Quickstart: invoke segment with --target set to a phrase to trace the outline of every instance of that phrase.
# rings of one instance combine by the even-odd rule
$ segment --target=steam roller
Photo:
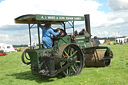
[[[29,29],[30,47],[23,52],[21,58],[23,63],[27,65],[30,65],[32,74],[36,75],[47,76],[54,77],[52,76],[60,75],[64,77],[67,76],[71,76],[80,74],[84,66],[85,67],[102,67],[109,66],[111,62],[111,58],[113,58],[113,54],[109,47],[107,46],[100,46],[99,40],[95,37],[96,38],[91,38],[92,35],[91,34],[90,23],[89,14],[87,14],[83,16],[74,16],[54,15],[49,15],[33,14],[29,14],[27,15],[23,15],[16,18],[15,19],[15,23],[26,24],[28,24]],[[45,22],[49,22],[52,24],[56,25],[60,25],[64,28],[61,30],[63,34],[63,35],[54,36],[52,39],[53,45],[53,46],[54,47],[45,49],[43,46],[43,43],[41,43],[40,38],[40,30],[39,26],[40,24],[44,24]],[[31,44],[32,40],[31,34],[31,30],[36,23],[37,28],[38,40],[38,48],[34,48]],[[74,31],[74,21],[84,21],[85,23],[85,29],[82,29],[79,33],[76,31]],[[71,26],[72,30],[73,33],[71,34],[66,33],[69,28],[69,27],[66,26]]]

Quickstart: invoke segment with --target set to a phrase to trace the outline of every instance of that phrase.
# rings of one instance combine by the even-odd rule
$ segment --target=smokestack
[[[84,15],[85,19],[85,24],[86,30],[91,36],[91,32],[90,23],[90,19],[89,14],[86,14]]]

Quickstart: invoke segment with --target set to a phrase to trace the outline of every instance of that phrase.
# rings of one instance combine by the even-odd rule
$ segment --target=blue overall
[[[50,28],[46,29],[48,28],[45,28],[45,26],[39,25],[39,26],[42,30],[42,40],[44,48],[52,48],[52,45],[51,34],[55,36],[60,34],[58,33],[60,32],[55,32]]]

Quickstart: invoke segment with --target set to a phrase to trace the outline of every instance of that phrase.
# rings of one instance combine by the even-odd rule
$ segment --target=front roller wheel
[[[61,46],[60,46],[59,50],[61,55],[60,54],[61,59],[59,63],[59,67],[61,68],[69,63],[70,63],[70,66],[60,73],[62,77],[63,76],[71,76],[79,74],[82,70],[83,66],[83,55],[81,50],[77,45],[73,44],[66,44]]]
[[[106,59],[104,60],[105,66],[109,66],[111,62],[111,59]],[[113,53],[110,49],[109,56],[110,57],[112,58],[113,56]],[[105,57],[107,54],[107,50],[105,53]]]

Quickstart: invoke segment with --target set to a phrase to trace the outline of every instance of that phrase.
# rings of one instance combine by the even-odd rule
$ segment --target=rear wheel
[[[82,52],[78,46],[74,44],[66,44],[60,47],[60,49],[61,57],[60,55],[61,59],[59,64],[60,68],[61,68],[66,65],[69,64],[71,65],[63,71],[61,73],[62,76],[71,76],[76,75],[80,73],[83,67],[83,56]]]

